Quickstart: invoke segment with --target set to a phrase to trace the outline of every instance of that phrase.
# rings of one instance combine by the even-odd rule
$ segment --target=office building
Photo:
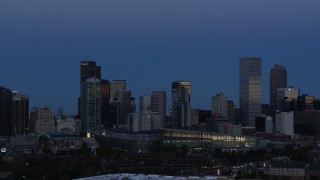
[[[139,99],[139,112],[147,112],[151,111],[151,96],[140,96]]]
[[[0,86],[0,136],[13,136],[14,134],[13,122],[12,113],[12,99],[13,97],[12,92],[11,90],[4,87]]]
[[[30,118],[34,123],[35,126],[34,129],[36,133],[43,133],[54,132],[56,131],[55,122],[53,114],[53,112],[48,108],[47,107],[41,108],[33,107],[30,113]]]
[[[119,91],[116,93],[116,97],[118,97],[119,104],[118,111],[118,122],[117,126],[120,128],[126,128],[127,123],[127,119],[130,113],[131,113],[132,105],[131,91]]]
[[[136,132],[142,131],[146,131],[151,130],[163,128],[160,125],[160,115],[158,114],[153,113],[149,111],[150,112],[143,112],[135,113],[131,113],[128,119],[128,123],[127,121],[128,126],[128,130]]]
[[[15,93],[13,97],[13,115],[14,131],[14,135],[19,136],[28,134],[28,130],[29,112],[29,100],[28,96],[22,95]]]
[[[96,62],[94,61],[81,61],[80,64],[80,95],[81,93],[82,87],[81,83],[86,81],[87,79],[92,78],[96,78],[100,80],[101,78],[101,67],[96,65]],[[82,105],[81,101],[81,97],[78,97],[78,116],[81,117],[81,109]]]
[[[110,107],[109,103],[110,99],[110,82],[107,80],[102,79],[101,82],[101,96],[102,100],[101,107],[101,126],[104,127],[108,127],[109,121],[111,121],[110,117],[108,113],[108,108]]]
[[[228,100],[227,103],[227,116],[229,120],[230,123],[235,123],[236,112],[236,108],[234,102],[230,100]]]
[[[177,81],[172,83],[172,126],[173,128],[177,128],[190,127],[191,125],[191,112],[190,91],[190,87],[191,83],[186,81]]]
[[[307,94],[303,94],[303,95],[298,97],[298,111],[312,111],[314,108],[314,100],[315,102],[314,98],[315,100],[314,96],[310,96]]]
[[[299,89],[298,88],[294,88],[290,87],[291,88],[278,88],[277,91],[277,109],[282,112],[296,111],[297,109],[299,93]]]
[[[101,119],[102,111],[101,113],[102,101],[101,84],[101,80],[97,78],[90,78],[80,84],[82,85],[81,89],[81,121],[82,119],[81,127],[83,132],[99,130],[101,129]]]
[[[295,134],[305,135],[312,136],[320,136],[320,111],[300,111],[294,113],[294,130]]]
[[[154,113],[158,113],[160,116],[160,121],[161,127],[165,127],[165,121],[167,108],[166,110],[166,102],[167,104],[166,99],[166,92],[164,91],[152,91],[151,96],[151,111]]]
[[[92,61],[84,61],[80,62],[80,82],[84,82],[85,81],[89,78],[93,78],[94,77],[98,79],[101,79],[101,67],[96,65],[96,62]]]
[[[126,80],[114,80],[110,82],[110,97],[116,97],[116,93],[120,91],[126,91]]]
[[[294,135],[294,112],[292,111],[290,112],[284,112],[276,113],[275,116],[275,132],[278,133],[289,135]]]
[[[247,126],[255,126],[255,117],[261,114],[261,102],[262,98],[261,91],[261,58],[250,57],[240,59],[240,71],[239,69],[240,75],[240,88],[239,86],[240,94],[240,108],[239,106],[240,112],[240,117],[242,125]]]
[[[227,96],[226,96],[222,93],[218,94],[217,94],[211,98],[211,105],[212,115],[219,114],[219,115],[223,115],[227,116],[228,104]]]
[[[277,64],[275,64],[273,68],[270,71],[270,107],[273,109],[277,108],[277,89],[280,88],[286,88],[287,86],[287,71],[285,66]]]
[[[257,116],[256,119],[255,131],[258,132],[272,133],[273,131],[273,118],[271,116],[261,115],[262,116]]]

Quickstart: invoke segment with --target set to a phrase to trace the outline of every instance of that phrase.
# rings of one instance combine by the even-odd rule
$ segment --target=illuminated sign
[[[1,153],[6,153],[6,148],[1,148]]]

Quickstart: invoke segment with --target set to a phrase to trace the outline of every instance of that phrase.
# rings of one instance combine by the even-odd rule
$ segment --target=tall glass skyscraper
[[[270,107],[274,109],[275,108],[277,108],[277,89],[280,88],[286,88],[287,86],[287,71],[285,66],[281,65],[275,64],[273,68],[270,71]]]
[[[177,128],[190,127],[191,125],[191,114],[190,93],[190,82],[184,81],[177,81],[172,83],[172,126],[173,128]]]
[[[239,71],[240,73],[240,84],[239,88],[240,94],[240,109],[241,123],[245,126],[255,126],[255,117],[261,114],[261,102],[262,98],[261,91],[261,58],[257,57],[247,57],[245,58],[241,58],[240,61]]]
[[[101,84],[101,80],[93,77],[94,78],[90,78],[85,81],[81,83],[81,107],[82,131],[86,132],[89,131],[100,130],[101,128],[101,115],[102,115],[101,111],[102,99]]]

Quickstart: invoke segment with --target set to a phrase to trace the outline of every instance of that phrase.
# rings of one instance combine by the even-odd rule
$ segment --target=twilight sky
[[[244,0],[235,1],[227,0],[163,0],[159,1],[143,0],[97,0],[93,1],[83,0],[57,0],[53,1],[43,0],[0,0],[0,85],[16,90],[23,94],[29,95],[31,106],[48,106],[56,112],[56,107],[64,107],[67,114],[76,113],[77,96],[79,96],[79,62],[83,60],[93,60],[102,66],[102,76],[107,80],[127,79],[127,87],[135,97],[150,94],[152,90],[167,90],[167,96],[171,99],[171,82],[178,80],[191,81],[191,101],[194,108],[210,109],[210,97],[222,91],[238,105],[239,99],[239,58],[249,56],[258,56],[262,58],[263,91],[263,103],[269,103],[269,72],[274,63],[285,65],[288,71],[288,85],[301,88],[301,92],[320,98],[320,88],[318,74],[320,67],[320,0],[270,0],[266,1]]]

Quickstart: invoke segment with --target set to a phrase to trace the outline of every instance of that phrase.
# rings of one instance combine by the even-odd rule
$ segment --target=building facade
[[[287,86],[287,71],[285,66],[277,64],[276,63],[270,71],[270,107],[274,109],[275,108],[277,108],[277,89],[280,88],[286,88]]]
[[[161,127],[164,127],[165,125],[166,111],[167,111],[166,107],[167,103],[166,98],[166,92],[164,91],[152,91],[151,96],[151,111],[154,113],[158,113],[160,116],[160,121]]]
[[[277,109],[280,111],[287,112],[292,111],[296,111],[297,109],[298,104],[299,90],[298,88],[294,88],[290,87],[291,88],[278,88],[277,91]]]
[[[172,126],[173,128],[177,128],[190,127],[191,125],[191,108],[190,93],[190,89],[191,83],[186,81],[176,81],[172,83]]]
[[[126,80],[114,80],[110,82],[110,96],[113,97],[117,97],[116,93],[120,91],[126,91]]]
[[[42,108],[35,108],[37,107],[33,108],[32,109],[30,113],[30,119],[32,119],[34,123],[35,127],[34,128],[36,133],[43,133],[54,132],[56,131],[55,122],[54,118],[53,113],[50,109],[46,107]]]
[[[278,133],[289,135],[294,135],[294,112],[292,111],[290,112],[284,112],[276,113],[275,116],[275,132]]]
[[[81,127],[82,131],[87,132],[87,131],[91,131],[100,130],[101,128],[101,118],[102,112],[101,114],[102,101],[101,84],[101,80],[97,78],[90,78],[83,82],[82,81],[81,94],[81,122],[82,120]]]
[[[12,91],[9,89],[0,86],[0,136],[13,136],[14,134],[13,122],[12,113],[12,97],[13,99]]]
[[[228,110],[227,112],[228,108],[228,103],[227,96],[226,96],[222,93],[218,94],[217,94],[211,98],[211,107],[212,115],[219,114],[219,115],[223,115],[227,116]]]
[[[28,134],[29,130],[28,128],[29,124],[28,122],[29,120],[29,100],[28,96],[15,94],[13,97],[13,116],[14,130],[14,134],[19,136]]]
[[[151,96],[140,96],[139,99],[139,112],[146,112],[151,111]]]
[[[240,87],[239,85],[240,93],[240,113],[241,123],[246,126],[255,126],[255,117],[261,114],[261,102],[262,98],[261,91],[261,58],[253,57],[249,57],[245,58],[241,58],[240,61],[240,71],[239,69],[240,75]]]

